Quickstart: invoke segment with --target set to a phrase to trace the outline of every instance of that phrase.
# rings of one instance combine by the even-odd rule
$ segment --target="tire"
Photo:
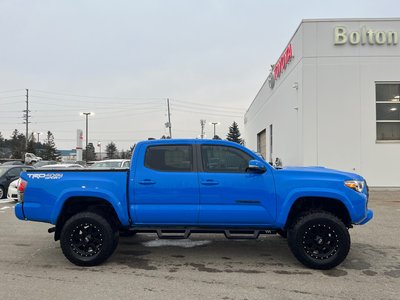
[[[315,269],[331,269],[342,263],[347,256],[350,249],[350,236],[348,230],[342,221],[338,218],[330,213],[322,211],[315,211],[300,217],[288,231],[288,244],[294,256],[303,264],[308,267]]]
[[[287,238],[287,231],[285,230],[279,230],[281,229],[277,230],[277,234],[281,237],[283,238]]]
[[[0,186],[0,199],[1,199],[5,198],[6,194],[5,188],[2,186]]]
[[[68,219],[61,230],[60,243],[63,253],[68,260],[74,264],[80,266],[95,266],[100,264],[107,260],[111,256],[118,244],[118,240],[119,236],[117,231],[113,227],[103,216],[93,212],[81,212]]]

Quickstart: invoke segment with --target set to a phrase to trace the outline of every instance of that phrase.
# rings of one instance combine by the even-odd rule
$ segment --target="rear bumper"
[[[25,216],[23,210],[23,203],[17,203],[15,206],[15,214],[17,218],[21,220],[25,220]]]
[[[356,224],[360,225],[363,225],[370,221],[373,217],[373,211],[370,209],[368,209],[367,212],[367,214],[365,218]]]

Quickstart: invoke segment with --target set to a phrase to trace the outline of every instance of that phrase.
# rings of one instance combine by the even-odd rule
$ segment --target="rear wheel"
[[[71,217],[64,225],[61,231],[60,244],[63,252],[67,259],[73,263],[80,266],[94,266],[100,264],[106,260],[111,256],[118,244],[118,233],[110,223],[102,216],[96,213],[90,212],[81,212]]]
[[[288,243],[292,252],[297,259],[306,266],[315,269],[329,269],[337,266],[346,258],[350,248],[350,238],[348,230],[342,221],[330,213],[321,211],[312,212],[299,218],[288,231]]]

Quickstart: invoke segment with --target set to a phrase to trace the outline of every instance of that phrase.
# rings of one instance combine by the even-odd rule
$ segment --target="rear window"
[[[159,171],[172,172],[189,172],[193,171],[193,150],[191,145],[164,145],[160,146],[151,146],[147,148],[145,156],[145,167],[155,170]]]

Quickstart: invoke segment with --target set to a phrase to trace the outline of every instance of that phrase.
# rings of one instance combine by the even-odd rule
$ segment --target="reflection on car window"
[[[245,173],[248,166],[248,162],[253,159],[250,155],[236,148],[231,147],[227,146],[213,145],[202,145],[201,148],[203,167],[205,172],[232,173]]]
[[[22,170],[20,169],[22,168],[14,168],[10,170],[7,175],[10,176],[14,177],[18,177],[20,174]]]
[[[161,146],[152,146],[147,148],[145,158],[145,167],[155,170],[161,171],[174,172],[191,172],[193,169],[193,153],[191,145],[165,145]]]

